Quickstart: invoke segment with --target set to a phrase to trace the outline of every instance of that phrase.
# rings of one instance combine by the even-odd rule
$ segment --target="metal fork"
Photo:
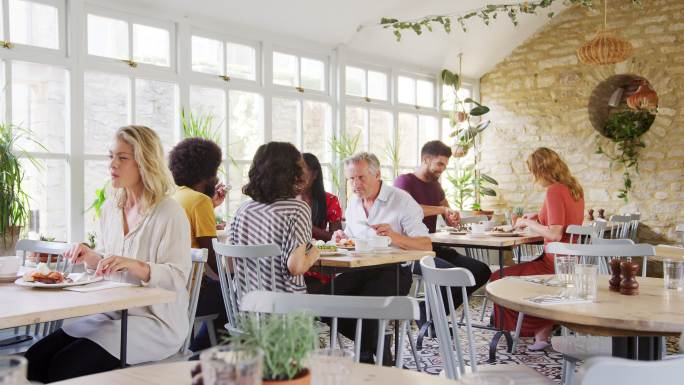
[[[61,266],[61,270],[58,262],[57,267],[57,271],[58,271],[66,278],[72,271],[74,264],[68,259],[64,257],[63,258],[62,264]]]

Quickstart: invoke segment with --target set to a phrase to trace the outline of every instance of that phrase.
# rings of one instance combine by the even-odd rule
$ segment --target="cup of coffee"
[[[372,246],[370,241],[368,239],[364,238],[354,238],[355,247],[355,251],[362,251],[360,252],[366,251],[370,251]]]
[[[0,275],[7,276],[12,275],[16,275],[22,263],[22,258],[17,256],[0,256]]]
[[[486,230],[486,225],[482,224],[472,224],[471,227],[471,233],[476,234],[484,234]]]
[[[391,243],[391,238],[387,236],[376,236],[369,239],[370,247],[374,249],[383,248],[388,248]]]

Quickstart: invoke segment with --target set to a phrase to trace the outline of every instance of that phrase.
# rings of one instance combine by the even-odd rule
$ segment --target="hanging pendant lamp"
[[[604,24],[603,29],[597,31],[595,37],[580,47],[577,51],[578,58],[584,64],[598,64],[598,65],[619,63],[630,57],[633,49],[630,42],[614,35],[611,31],[607,29],[607,0],[604,0]]]

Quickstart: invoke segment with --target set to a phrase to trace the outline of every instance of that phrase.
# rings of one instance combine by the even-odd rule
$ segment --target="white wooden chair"
[[[415,298],[407,297],[371,297],[280,293],[268,291],[253,291],[243,296],[240,305],[241,311],[261,313],[282,314],[303,311],[308,311],[318,317],[328,317],[332,318],[331,326],[332,346],[337,345],[338,319],[356,319],[356,326],[354,342],[355,361],[359,363],[363,320],[378,320],[378,336],[376,352],[376,365],[382,365],[383,360],[385,333],[389,320],[400,320],[399,332],[400,342],[395,366],[400,369],[403,364],[403,350],[405,336],[407,337],[414,353],[419,372],[420,367],[414,348],[415,344],[412,337],[407,329],[409,322],[419,319],[420,315],[418,304]]]
[[[679,385],[683,383],[684,365],[684,355],[671,359],[656,361],[638,361],[620,358],[608,357],[597,357],[587,360],[580,370],[577,377],[576,385],[604,385],[608,384],[631,385],[657,384],[660,385]]]
[[[52,268],[57,268],[63,259],[63,254],[71,248],[71,243],[44,241],[25,239],[19,239],[16,245],[16,255],[22,257],[22,266],[26,266],[27,258],[30,253],[35,253],[48,254],[48,266]],[[13,328],[13,334],[17,337],[24,337],[23,341],[0,348],[0,354],[17,354],[25,352],[32,344],[58,329],[62,325],[62,321],[56,321],[27,325],[21,328]],[[19,331],[23,328],[23,332]]]
[[[632,240],[618,239],[613,240],[596,240],[604,244],[570,244],[557,242],[553,242],[547,245],[547,252],[556,255],[564,255],[581,257],[616,258],[643,257],[642,272],[642,277],[646,276],[647,257],[656,255],[654,246],[647,244],[630,244]],[[576,345],[571,339],[577,337],[572,336],[552,337],[552,343],[555,349],[564,355],[562,379],[563,385],[568,385],[572,384],[575,371],[576,362],[580,359],[576,356],[578,349],[568,349]],[[581,337],[585,339],[575,339],[575,342],[584,344],[579,348],[582,352],[582,358],[603,353],[602,349],[592,352],[592,349],[586,349],[588,342],[587,338]],[[598,344],[599,347],[603,345]]]
[[[201,286],[202,278],[205,266],[208,259],[208,249],[191,249],[192,269],[188,280],[187,287],[190,301],[189,302],[188,316],[189,320],[189,332],[181,350],[184,354],[187,351],[193,335],[192,331],[195,319],[195,315],[197,307]]]
[[[640,220],[640,214],[625,214],[623,215],[612,215],[609,220],[612,225],[609,232],[611,239],[631,239],[636,242],[637,232]]]
[[[280,247],[275,244],[259,245],[230,245],[221,243],[215,238],[213,242],[222,294],[228,322],[226,328],[230,334],[237,334],[241,333],[240,316],[240,309],[239,305],[243,296],[252,291],[259,290],[277,291],[275,274],[276,270],[275,266],[276,258],[282,254]],[[257,276],[250,276],[247,266],[254,267],[257,272]]]
[[[472,331],[472,325],[468,309],[468,302],[465,288],[475,284],[475,279],[469,270],[462,268],[439,269],[435,267],[434,257],[426,256],[420,261],[432,314],[439,343],[440,354],[444,363],[444,371],[448,379],[458,380],[467,373],[461,340],[458,334],[458,322],[455,315],[454,303],[450,288],[458,288],[462,289],[465,325],[468,339],[470,371],[486,378],[490,374],[523,381],[527,384],[552,384],[549,380],[524,365],[508,365],[486,366],[478,368]],[[451,316],[451,323],[452,333],[449,332],[449,324],[444,305],[441,287],[446,287],[447,299]]]

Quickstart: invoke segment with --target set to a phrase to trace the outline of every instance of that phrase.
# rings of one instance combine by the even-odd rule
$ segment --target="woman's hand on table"
[[[524,215],[523,213],[522,219],[528,219],[536,221],[538,221],[538,213],[525,213]]]
[[[333,241],[334,239],[334,242],[339,243],[342,239],[346,239],[347,237],[343,230],[337,230],[333,233],[332,238]]]
[[[64,253],[64,257],[69,260],[74,264],[84,263],[87,268],[95,269],[102,257],[102,256],[91,249],[87,246],[79,243],[74,243],[72,248]]]
[[[150,267],[147,263],[131,258],[119,256],[110,256],[101,260],[96,271],[96,276],[110,275],[110,274],[122,271],[126,271],[130,274],[144,282],[148,282],[150,279]]]
[[[533,223],[538,223],[534,220],[523,218],[517,220],[514,226],[514,229],[524,229],[528,227]]]

